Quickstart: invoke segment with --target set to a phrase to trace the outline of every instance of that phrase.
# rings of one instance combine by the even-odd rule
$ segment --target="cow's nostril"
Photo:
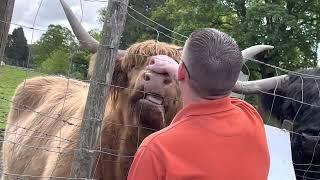
[[[149,74],[148,73],[144,73],[144,76],[143,77],[145,81],[150,81],[150,79],[151,79]]]
[[[165,78],[163,82],[165,85],[169,84],[173,81],[169,78]]]

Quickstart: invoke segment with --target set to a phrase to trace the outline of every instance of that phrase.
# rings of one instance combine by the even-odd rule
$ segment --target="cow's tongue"
[[[159,99],[149,95],[151,97],[146,96],[145,99],[143,99],[137,108],[138,111],[137,112],[139,115],[140,123],[143,127],[159,130],[165,126],[164,117],[164,108],[161,104],[163,103],[162,99]]]

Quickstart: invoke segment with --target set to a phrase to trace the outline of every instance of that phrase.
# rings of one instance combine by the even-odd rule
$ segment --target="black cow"
[[[297,180],[320,179],[320,147],[319,143],[320,129],[320,68],[315,68],[294,72],[289,74],[256,81],[242,82],[238,82],[235,87],[234,91],[238,92],[242,91],[246,94],[260,94],[263,109],[270,112],[281,124],[288,123],[292,124],[290,131],[291,131],[291,146],[294,166]]]

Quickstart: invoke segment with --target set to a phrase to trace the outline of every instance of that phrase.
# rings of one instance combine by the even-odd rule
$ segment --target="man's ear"
[[[185,79],[186,75],[186,71],[185,67],[183,63],[180,63],[179,66],[177,76],[177,80],[179,81],[183,81]]]

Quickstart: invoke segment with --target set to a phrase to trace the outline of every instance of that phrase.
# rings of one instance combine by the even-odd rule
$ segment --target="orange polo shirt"
[[[268,176],[270,161],[268,146],[263,122],[257,111],[249,104],[239,99],[234,99],[227,97],[222,99],[209,101],[190,105],[182,109],[175,117],[169,126],[147,137],[142,143],[137,151],[129,172],[128,180],[266,180]]]

